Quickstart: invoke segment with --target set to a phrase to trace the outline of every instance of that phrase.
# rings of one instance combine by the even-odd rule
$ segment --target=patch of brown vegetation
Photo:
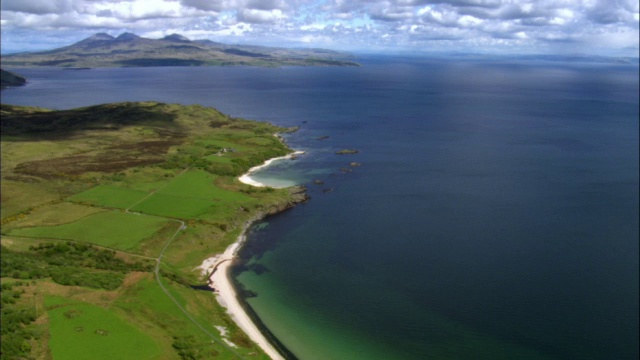
[[[41,293],[51,295],[80,299],[88,293],[97,291],[97,290],[75,286],[66,286],[55,283],[50,280],[38,281],[38,287]]]
[[[147,141],[114,145],[101,152],[94,154],[75,155],[51,159],[33,161],[22,163],[15,167],[14,171],[19,174],[35,176],[46,179],[50,179],[74,175],[79,175],[89,172],[119,172],[133,167],[149,165],[160,163],[165,160],[165,155],[171,146],[182,144],[180,140],[165,140]]]
[[[127,289],[131,287],[142,279],[148,277],[149,274],[146,272],[130,272],[125,278],[122,285],[121,286],[122,289]]]
[[[89,303],[106,308],[110,306],[119,296],[119,290],[108,291],[93,289],[77,286],[69,286],[57,284],[51,281],[41,281],[38,285],[42,293],[46,294],[59,296],[71,299]]]
[[[126,150],[133,151],[137,152],[141,154],[165,154],[171,146],[178,145],[182,142],[178,140],[156,140],[154,141],[147,141],[131,143],[121,144],[110,147],[107,149],[118,150]]]
[[[5,180],[9,180],[26,183],[38,183],[42,182],[42,180],[38,178],[34,177],[23,176],[17,175],[9,175],[2,178]]]
[[[165,160],[161,157],[138,158],[127,156],[108,156],[106,155],[93,157],[89,156],[78,155],[74,156],[29,162],[19,164],[14,170],[17,173],[39,177],[45,179],[50,179],[64,177],[71,175],[80,175],[89,172],[118,172],[132,167],[156,164]]]

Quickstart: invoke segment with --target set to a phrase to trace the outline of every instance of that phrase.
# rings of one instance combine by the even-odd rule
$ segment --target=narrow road
[[[237,351],[223,341],[221,341],[198,322],[189,313],[177,300],[169,291],[161,281],[160,270],[162,259],[166,250],[172,241],[176,238],[180,231],[186,229],[185,221],[174,219],[170,219],[168,220],[177,222],[181,225],[172,236],[165,243],[159,255],[156,259],[156,265],[154,270],[156,281],[162,290],[176,305],[190,321],[211,338],[212,341],[224,347],[240,359],[245,359]],[[170,182],[169,180],[167,183],[152,192],[142,199],[125,209],[128,214],[130,209],[147,199],[168,185]],[[188,171],[191,168],[186,168],[173,178],[174,179]],[[136,214],[147,216],[153,216],[141,213]]]
[[[195,325],[211,338],[214,342],[223,346],[240,359],[245,359],[236,350],[224,342],[219,340],[191,316],[188,312],[167,289],[162,282],[159,272],[162,258],[168,246],[177,236],[181,230],[186,229],[185,223],[182,221],[173,219],[171,220],[180,223],[180,226],[173,235],[165,244],[156,260],[155,274],[156,280],[161,289],[191,321]]]

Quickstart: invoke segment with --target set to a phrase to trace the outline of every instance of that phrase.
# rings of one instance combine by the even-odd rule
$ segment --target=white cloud
[[[236,8],[238,7],[238,3],[233,0],[180,0],[180,3],[185,6],[204,11],[208,11],[219,12]]]
[[[639,45],[638,40],[638,32],[634,30],[628,29],[616,29],[618,30],[604,32],[593,36],[593,42],[600,46],[612,46],[616,48],[633,48],[638,49]]]
[[[318,45],[319,44],[325,45],[325,46],[332,43],[332,38],[327,36],[321,36],[305,35],[300,38],[300,40],[302,43]]]
[[[513,51],[557,51],[551,44],[579,44],[579,51],[597,53],[625,53],[637,57],[639,5],[637,0],[1,0],[1,18],[3,51],[11,50],[32,49],[38,44],[59,45],[66,37],[68,44],[94,32],[107,31],[115,35],[120,31],[132,31],[142,35],[154,34],[165,35],[170,31],[192,37],[246,43],[250,41],[283,45],[324,44],[343,49],[400,48],[432,49],[436,46],[449,49],[477,50],[487,52],[509,49]]]
[[[129,2],[105,3],[96,4],[90,11],[97,15],[103,14],[103,16],[126,20],[155,18],[172,17],[180,17],[189,14],[189,11],[184,11],[179,2],[175,1],[147,0],[138,0]]]
[[[253,29],[251,24],[242,23],[238,23],[212,32],[215,36],[241,36],[246,33],[252,31]]]
[[[483,21],[483,20],[477,18],[469,15],[463,15],[458,19],[458,23],[462,26],[465,27],[469,27],[476,26],[484,22]]]
[[[322,30],[326,28],[327,26],[326,24],[314,23],[313,24],[303,25],[300,28],[300,30],[306,31],[311,30]]]
[[[30,14],[36,14],[40,15],[49,14],[55,14],[67,12],[73,10],[74,6],[74,0],[4,0],[0,3],[2,11],[20,12]]]
[[[278,21],[286,18],[282,11],[278,9],[271,10],[249,9],[243,9],[239,11],[239,12],[237,17],[239,21],[250,23],[274,23]]]
[[[283,10],[287,8],[287,3],[283,0],[247,0],[245,4],[246,8],[250,9],[263,10]]]

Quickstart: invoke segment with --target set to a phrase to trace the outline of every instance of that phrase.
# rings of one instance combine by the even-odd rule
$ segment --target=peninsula
[[[115,67],[182,66],[266,66],[270,67],[287,66],[358,66],[349,54],[323,49],[293,49],[246,45],[232,45],[206,40],[191,40],[179,34],[174,34],[158,39],[143,38],[132,33],[124,33],[116,37],[103,33],[99,33],[74,44],[53,50],[29,53],[9,54],[2,56],[2,66],[21,67],[55,67],[78,68]]]
[[[0,89],[3,89],[7,87],[18,86],[23,86],[27,82],[25,78],[17,74],[7,71],[0,69]]]
[[[63,111],[7,105],[1,106],[2,184],[2,268],[3,354],[19,357],[88,358],[96,359],[131,358],[201,359],[234,358],[270,359],[279,357],[258,331],[245,329],[251,321],[236,303],[225,269],[229,264],[250,222],[283,211],[308,198],[303,187],[282,188],[256,187],[242,183],[238,178],[261,163],[293,153],[274,133],[291,131],[271,124],[230,117],[212,108],[150,102],[107,104]],[[202,273],[200,264],[211,258],[226,259],[223,265]],[[203,290],[213,274],[215,290],[225,307],[218,304],[211,289]]]

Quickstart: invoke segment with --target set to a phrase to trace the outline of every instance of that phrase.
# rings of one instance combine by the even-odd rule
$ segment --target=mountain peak
[[[96,33],[85,40],[111,40],[115,39],[114,37],[106,33]]]
[[[123,41],[129,41],[139,39],[140,37],[132,33],[126,32],[117,37],[116,40]]]
[[[175,33],[164,37],[162,40],[172,41],[181,42],[191,42],[189,41],[191,40],[186,37]]]
[[[106,41],[111,41],[115,39],[114,37],[108,34],[104,33],[97,33],[93,35],[83,40],[82,40],[75,44],[76,45],[86,47],[90,47],[101,46]]]

